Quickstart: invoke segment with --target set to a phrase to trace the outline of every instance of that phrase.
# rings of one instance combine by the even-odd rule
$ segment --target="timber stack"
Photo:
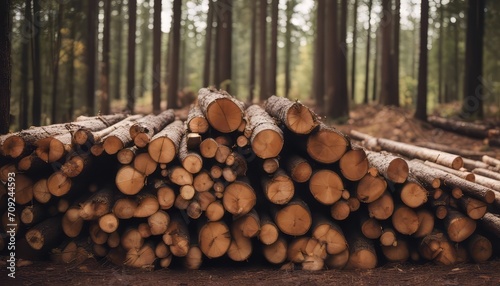
[[[386,262],[431,261],[440,264],[452,264],[463,261],[483,262],[493,257],[500,246],[500,160],[490,157],[476,161],[441,151],[392,141],[353,131],[351,135],[358,143],[326,124],[309,108],[299,102],[273,96],[262,105],[247,106],[224,91],[203,87],[185,120],[177,119],[172,109],[159,114],[126,116],[122,114],[78,118],[75,122],[32,128],[0,137],[0,190],[2,222],[0,248],[6,251],[8,226],[15,225],[17,243],[23,246],[23,256],[32,259],[50,258],[59,263],[74,263],[93,257],[104,257],[118,265],[164,268],[180,264],[189,269],[199,269],[203,262],[215,265],[218,261],[259,262],[266,261],[286,269],[295,268],[310,270],[356,268],[373,268]]]

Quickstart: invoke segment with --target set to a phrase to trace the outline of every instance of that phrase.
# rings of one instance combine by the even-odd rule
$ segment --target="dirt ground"
[[[90,259],[79,265],[58,265],[48,262],[35,262],[31,265],[17,268],[16,279],[8,278],[6,266],[0,261],[0,285],[151,285],[155,284],[172,285],[367,285],[500,285],[500,259],[498,256],[483,264],[461,264],[450,266],[439,266],[432,263],[420,264],[387,264],[372,270],[327,270],[314,272],[282,270],[277,267],[257,263],[231,264],[220,267],[206,266],[196,271],[187,271],[179,268],[150,271],[143,269],[134,269],[112,265],[108,262]],[[425,141],[439,143],[463,149],[487,153],[500,159],[500,148],[489,148],[484,142],[446,132],[415,121],[408,112],[401,109],[387,107],[366,106],[353,109],[348,124],[336,127],[345,132],[354,129],[376,136],[407,142]]]

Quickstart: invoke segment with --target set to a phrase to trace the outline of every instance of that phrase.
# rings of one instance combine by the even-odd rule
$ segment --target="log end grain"
[[[344,187],[343,183],[339,175],[334,172],[330,170],[319,170],[314,173],[311,177],[309,183],[309,187],[310,191],[315,199],[321,203],[327,205],[331,205],[336,202],[341,198]]]

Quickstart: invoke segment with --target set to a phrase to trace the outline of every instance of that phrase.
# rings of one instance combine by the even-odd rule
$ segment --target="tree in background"
[[[260,95],[259,99],[262,101],[268,98],[269,96],[267,89],[266,82],[267,79],[266,74],[266,63],[267,59],[266,56],[267,44],[266,46],[267,40],[266,26],[267,24],[266,20],[267,16],[267,0],[260,0],[259,3],[259,31],[260,35],[259,39],[260,49],[260,67],[259,71],[260,75]]]
[[[336,85],[335,82],[336,76],[337,52],[337,48],[339,45],[337,34],[337,1],[329,1],[327,0],[325,8],[326,17],[325,24],[325,54],[324,58],[325,64],[324,78],[325,90],[325,95],[328,100],[328,109],[319,113],[326,114],[328,110],[329,115],[335,106],[334,97]]]
[[[10,0],[6,0],[4,1],[0,1],[0,66],[2,67],[0,70],[0,134],[4,134],[8,133],[10,125],[10,108],[11,86],[11,52],[10,35],[11,31]]]
[[[139,85],[136,89],[136,93],[138,97],[144,97],[144,94],[147,89],[146,79],[149,74],[146,70],[149,60],[149,55],[151,54],[152,48],[150,47],[151,41],[151,35],[149,27],[148,29],[150,15],[149,10],[149,2],[143,2],[141,8],[140,26],[138,25],[140,28],[140,43],[141,52],[139,72]],[[153,13],[153,19],[154,17],[154,11]]]
[[[268,94],[271,95],[276,95],[276,91],[277,87],[276,82],[278,61],[277,57],[278,43],[278,20],[279,4],[279,0],[272,0],[271,5],[271,42],[270,65],[269,83]]]
[[[427,47],[428,29],[429,7],[429,0],[422,0],[421,5],[421,16],[420,39],[420,55],[419,59],[418,80],[418,86],[417,103],[416,108],[415,117],[423,121],[427,121],[427,67],[428,67],[427,60]]]
[[[465,63],[464,94],[461,117],[467,118],[473,116],[482,119],[484,115],[483,106],[484,97],[487,91],[483,84],[482,72],[483,58],[484,13],[486,0],[468,0],[467,21],[466,54]]]
[[[153,111],[155,114],[160,112],[161,108],[160,106],[161,102],[161,35],[162,37],[161,28],[161,20],[162,0],[154,0],[153,40],[153,64],[152,89],[153,87],[152,97]]]
[[[126,88],[127,96],[127,110],[132,113],[134,112],[135,100],[135,61],[136,47],[135,43],[136,37],[136,24],[137,4],[137,0],[128,0],[128,12],[129,18],[128,25],[129,29],[128,34],[128,39],[127,70],[127,90]]]
[[[97,43],[97,34],[98,0],[89,0],[88,3],[87,26],[87,91],[87,98],[86,102],[87,108],[87,114],[92,115],[94,114],[94,105],[96,85],[96,75]]]
[[[257,1],[252,1],[252,9],[251,29],[250,50],[250,60],[249,83],[249,91],[248,102],[252,103],[254,99],[254,94],[256,83],[256,78],[255,74],[256,70],[256,45],[257,39],[256,35],[257,25]]]
[[[110,47],[111,13],[111,1],[104,1],[104,14],[103,37],[102,59],[101,68],[101,73],[100,77],[101,81],[100,86],[100,112],[103,114],[110,114],[110,84],[109,80],[110,76],[110,54],[111,50]]]
[[[399,59],[400,51],[400,8],[401,4],[400,0],[395,0],[395,9],[393,15],[394,19],[392,21],[393,35],[393,39],[391,53],[391,62],[392,66],[390,71],[391,73],[391,77],[390,81],[391,85],[389,96],[389,104],[392,105],[399,106],[399,67],[400,63]]]
[[[289,94],[291,86],[291,60],[292,47],[291,38],[292,28],[292,24],[291,20],[294,12],[294,8],[296,4],[296,0],[287,0],[286,18],[286,23],[285,46],[285,91],[284,96],[289,98]],[[319,0],[320,2],[324,2],[323,0]],[[322,48],[324,48],[324,44],[322,44]],[[321,72],[323,69],[321,67]]]
[[[232,44],[232,4],[230,0],[217,0],[216,5],[217,11],[217,20],[216,43],[215,57],[214,78],[214,82],[218,87],[230,92],[231,72]]]
[[[342,118],[348,116],[349,111],[348,104],[348,98],[349,100],[347,85],[347,42],[346,44],[347,36],[347,9],[348,5],[347,0],[341,0],[340,13],[339,38],[337,48],[333,51],[337,53],[336,59],[337,61],[334,74],[334,80],[336,87],[334,90],[333,97],[329,97],[330,103],[330,108],[329,115],[333,118]]]
[[[172,24],[170,33],[172,34],[170,47],[169,70],[169,77],[167,97],[167,108],[178,108],[177,97],[179,77],[180,38],[181,20],[181,14],[182,0],[173,0],[173,11]]]
[[[371,16],[372,6],[373,0],[369,0],[368,5],[368,26],[367,33],[366,52],[365,73],[364,94],[363,104],[368,104],[369,98],[369,82],[370,76],[369,78],[370,64],[370,59],[371,37]]]
[[[31,27],[32,35],[31,37],[32,41],[31,48],[32,46],[32,61],[33,69],[32,67],[33,79],[33,100],[32,107],[33,125],[37,126],[41,125],[42,103],[41,65],[40,56],[41,51],[40,38],[41,31],[40,30],[40,26],[35,25],[35,23],[41,23],[41,13],[40,0],[34,0],[33,5],[33,10],[34,20]]]
[[[24,16],[22,24],[22,30],[23,32],[21,42],[21,82],[25,84],[21,84],[21,91],[19,103],[19,125],[20,129],[24,129],[28,127],[29,101],[29,58],[29,46],[30,42],[29,41],[28,34],[30,30],[30,26],[32,21],[32,15],[31,10],[32,0],[26,0],[25,3]]]
[[[356,55],[357,33],[357,18],[358,4],[358,0],[355,0],[353,6],[353,30],[352,34],[353,40],[352,52],[351,69],[351,98],[354,103],[355,97],[355,89],[356,67]]]
[[[381,73],[380,94],[379,99],[381,104],[399,106],[399,96],[393,95],[392,82],[394,81],[393,64],[393,59],[392,55],[393,47],[392,35],[394,23],[393,13],[391,7],[391,0],[382,0],[382,16],[380,25],[382,46],[381,53]]]
[[[114,99],[121,99],[121,88],[122,54],[122,42],[123,20],[122,16],[123,4],[123,0],[116,0],[118,4],[117,5],[117,11],[116,18],[117,22],[116,29],[116,42],[117,44],[114,53],[116,56],[116,64],[114,76]]]
[[[325,71],[325,26],[326,0],[318,0],[317,4],[316,13],[316,32],[315,49],[314,58],[313,81],[313,88],[312,88],[316,102],[318,113],[322,114],[324,110],[320,111],[324,106],[325,100],[325,91],[326,83],[324,75]]]
[[[212,48],[212,35],[214,8],[214,4],[212,0],[209,0],[208,5],[209,5],[207,17],[207,24],[205,40],[205,50],[204,61],[203,82],[203,86],[207,88],[210,84],[211,59]]]
[[[58,122],[57,114],[58,106],[58,90],[59,70],[60,56],[62,40],[62,35],[64,11],[64,3],[62,0],[59,4],[57,19],[57,25],[56,23],[57,30],[54,48],[53,59],[53,66],[52,93],[51,116],[51,122],[54,123]]]

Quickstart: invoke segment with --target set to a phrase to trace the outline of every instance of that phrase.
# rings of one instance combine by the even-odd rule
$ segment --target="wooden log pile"
[[[157,115],[114,115],[85,118],[71,123],[32,128],[0,137],[0,179],[6,184],[0,184],[2,234],[14,223],[18,244],[29,245],[26,256],[41,259],[49,257],[59,263],[81,262],[89,257],[104,257],[117,265],[164,268],[179,264],[188,269],[199,269],[203,263],[265,261],[286,269],[297,268],[308,270],[356,268],[371,268],[393,261],[433,261],[439,264],[452,264],[462,261],[486,262],[500,245],[500,192],[499,161],[487,156],[482,162],[469,160],[454,155],[353,132],[351,136],[362,141],[360,146],[337,130],[325,124],[307,107],[298,102],[273,96],[262,106],[247,106],[225,92],[204,88],[199,91],[198,104],[190,109],[186,120],[177,119],[172,109]],[[10,193],[15,197],[15,213],[6,207]],[[15,173],[15,192],[11,192],[7,183]],[[6,249],[5,235],[1,235],[0,248]]]

